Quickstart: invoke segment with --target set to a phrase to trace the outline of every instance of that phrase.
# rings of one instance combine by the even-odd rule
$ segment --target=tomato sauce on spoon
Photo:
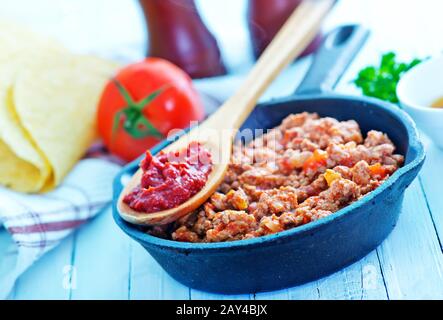
[[[133,210],[146,213],[152,213],[176,207],[188,200],[202,189],[205,185],[212,168],[212,161],[210,152],[198,143],[191,143],[186,149],[179,152],[161,152],[154,157],[148,150],[140,166],[143,172],[140,185],[123,198],[123,202],[127,204]]]

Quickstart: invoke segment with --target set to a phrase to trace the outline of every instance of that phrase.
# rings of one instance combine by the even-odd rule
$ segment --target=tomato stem
[[[127,105],[115,114],[112,133],[114,139],[117,132],[120,127],[120,124],[123,118],[123,129],[134,138],[139,139],[151,136],[161,139],[166,138],[147,118],[143,113],[143,110],[167,88],[163,87],[151,93],[140,101],[136,103],[127,90],[117,79],[112,79]]]

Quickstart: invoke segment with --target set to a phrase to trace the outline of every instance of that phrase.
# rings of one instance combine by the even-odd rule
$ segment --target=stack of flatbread
[[[35,193],[48,191],[58,185],[73,166],[84,154],[96,136],[96,116],[97,104],[104,86],[119,67],[116,63],[89,56],[73,55],[60,45],[52,40],[40,36],[18,26],[5,22],[0,22],[0,184],[17,191]]]

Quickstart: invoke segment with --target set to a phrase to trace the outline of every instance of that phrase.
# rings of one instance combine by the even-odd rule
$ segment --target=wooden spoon
[[[122,201],[125,195],[129,193],[141,183],[142,169],[138,170],[127,184],[121,193],[117,204],[119,212],[122,218],[130,223],[142,225],[158,225],[170,223],[198,208],[215,192],[223,180],[231,157],[234,135],[238,129],[254,108],[259,97],[282,70],[297,57],[312,40],[318,32],[323,19],[333,4],[335,0],[305,0],[292,14],[279,32],[261,56],[243,84],[236,93],[229,99],[210,117],[200,125],[165,148],[165,152],[182,150],[188,146],[190,142],[197,141],[204,145],[211,153],[213,161],[212,171],[203,189],[191,198],[177,207],[159,212],[149,213],[138,212],[132,209]]]

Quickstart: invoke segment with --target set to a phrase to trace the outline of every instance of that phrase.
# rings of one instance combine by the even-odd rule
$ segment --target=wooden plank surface
[[[156,300],[161,299],[190,299],[190,289],[182,285],[167,275],[154,259],[150,256],[144,248],[137,243],[132,241],[131,244],[131,273],[129,281],[130,281],[130,299],[152,299]]]
[[[427,158],[425,162],[424,167],[420,175],[420,179],[422,190],[425,196],[426,203],[431,214],[433,224],[436,231],[441,249],[443,250],[443,196],[441,193],[443,181],[443,171],[442,167],[443,151],[434,145],[432,143],[426,136],[422,135],[426,148],[427,154]]]
[[[378,258],[376,252],[374,251],[361,260],[346,268],[327,277],[306,285],[294,288],[289,290],[289,298],[298,300],[305,299],[323,300],[327,299],[350,300],[379,299],[387,299],[386,288],[385,288]]]
[[[323,300],[327,299],[350,300],[379,299],[387,299],[387,295],[377,255],[375,250],[363,259],[342,270],[322,279],[296,287],[284,290],[266,293],[259,293],[254,296],[258,300],[266,299],[301,300],[305,299],[314,300]]]
[[[10,299],[40,299],[44,300],[57,299],[61,299],[66,300],[70,298],[70,280],[72,261],[72,257],[75,241],[75,235],[72,235],[67,238],[58,246],[44,256],[20,277],[16,283],[14,291],[11,294]]]
[[[76,287],[71,290],[70,299],[126,299],[130,296],[129,289],[130,261],[130,240],[126,235],[122,233],[114,222],[109,208],[95,219],[77,231],[75,239],[75,251],[73,257],[73,264],[77,274]]]
[[[403,210],[397,226],[387,240],[382,243],[378,250],[384,277],[388,290],[389,299],[443,299],[443,257],[438,240],[419,180],[417,178],[406,192]]]

